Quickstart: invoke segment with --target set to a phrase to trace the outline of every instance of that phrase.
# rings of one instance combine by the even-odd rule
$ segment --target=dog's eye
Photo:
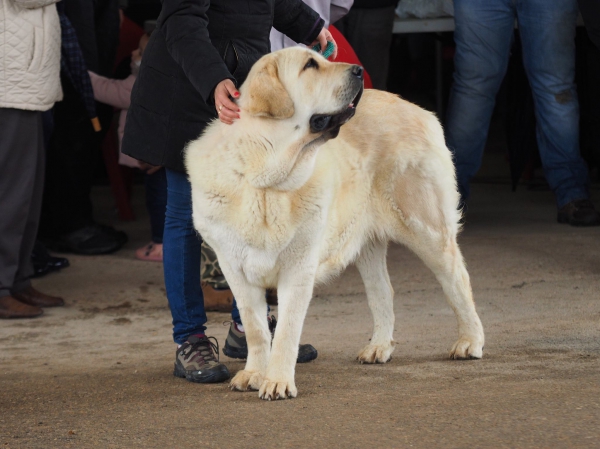
[[[310,58],[304,67],[303,70],[308,70],[306,69],[313,68],[318,69],[319,67],[318,63],[312,58]]]

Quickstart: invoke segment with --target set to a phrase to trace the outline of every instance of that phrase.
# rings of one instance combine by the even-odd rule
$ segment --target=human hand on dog
[[[240,110],[238,106],[231,100],[231,97],[235,98],[239,98],[240,94],[233,82],[229,79],[225,79],[216,86],[214,93],[215,106],[220,120],[226,124],[232,124],[234,120],[240,118],[239,114]]]
[[[140,170],[144,172],[149,175],[153,174],[160,170],[163,166],[156,166],[143,162],[140,161],[140,165],[139,166]]]
[[[323,53],[327,46],[327,42],[330,41],[334,46],[334,50],[331,56],[331,59],[334,60],[337,58],[338,48],[337,44],[329,31],[324,26],[317,37],[317,39],[308,47],[310,48],[318,44],[322,45],[321,46],[321,53]]]

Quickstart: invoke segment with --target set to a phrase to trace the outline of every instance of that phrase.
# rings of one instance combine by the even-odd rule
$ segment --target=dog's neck
[[[292,191],[301,188],[312,176],[319,147],[326,141],[314,135],[306,136],[306,130],[290,121],[285,125],[275,120],[246,116],[243,123],[239,123],[232,129],[236,134],[235,138],[228,137],[228,149],[238,155],[235,170],[244,176],[252,186],[258,189],[273,189],[283,191]],[[245,144],[239,144],[243,140]]]

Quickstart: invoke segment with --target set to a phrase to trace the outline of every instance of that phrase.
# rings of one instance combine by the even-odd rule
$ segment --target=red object
[[[134,172],[132,168],[119,165],[118,160],[119,151],[117,131],[117,121],[114,119],[104,139],[102,146],[102,154],[110,184],[117,208],[119,219],[123,221],[130,221],[135,220],[131,199]]]
[[[353,49],[349,43],[341,33],[332,25],[330,25],[329,30],[337,44],[338,48],[338,53],[337,58],[334,62],[342,62],[352,64],[362,65],[356,54]],[[365,69],[364,74],[364,88],[373,88],[373,86],[369,75]]]
[[[118,161],[119,149],[117,131],[117,121],[113,120],[102,145],[102,152],[104,162],[118,212],[119,218],[124,221],[130,221],[135,219],[131,199],[134,172],[132,168],[120,165]],[[117,51],[115,67],[135,50],[139,47],[139,41],[144,32],[144,30],[124,15],[121,25],[119,40],[119,44]]]
[[[119,38],[119,44],[117,48],[117,53],[115,59],[115,68],[127,57],[131,55],[131,53],[139,47],[139,42],[141,37],[144,33],[144,30],[138,25],[123,14],[123,19],[121,24]]]

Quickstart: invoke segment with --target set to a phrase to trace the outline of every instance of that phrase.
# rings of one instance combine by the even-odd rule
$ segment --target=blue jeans
[[[166,214],[163,241],[163,250],[164,272],[166,289],[173,320],[173,331],[174,341],[179,344],[183,344],[190,335],[205,333],[207,319],[204,307],[204,299],[200,282],[201,238],[194,228],[192,216],[191,187],[186,174],[166,168],[167,188],[167,199]],[[239,312],[235,303],[232,317],[239,319]]]
[[[521,37],[524,65],[534,98],[537,140],[546,178],[555,196],[559,208],[574,200],[588,198],[588,171],[579,151],[579,106],[574,82],[575,68],[575,36],[577,12],[577,0],[454,0],[456,45],[454,83],[451,91],[445,127],[447,144],[454,155],[460,193],[465,201],[469,195],[469,183],[480,167],[496,95],[506,72],[516,19]]]
[[[146,207],[149,215],[151,228],[151,238],[153,243],[163,243],[167,197],[167,186],[166,169],[162,168],[156,172],[145,176],[146,200]]]

